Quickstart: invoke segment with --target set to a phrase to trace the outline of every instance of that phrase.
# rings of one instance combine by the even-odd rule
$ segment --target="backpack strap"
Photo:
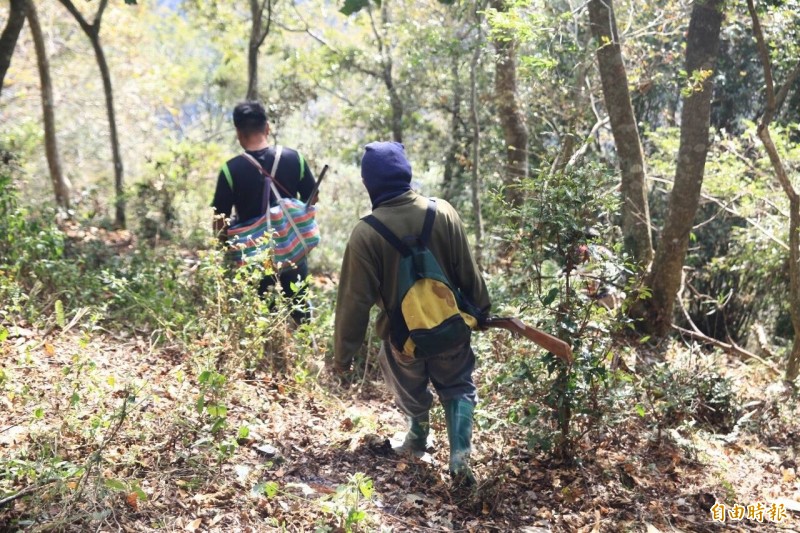
[[[411,254],[411,250],[407,244],[400,239],[379,220],[371,214],[361,219],[371,226],[403,256],[407,256]],[[421,247],[426,248],[429,242],[436,213],[436,203],[434,199],[429,199],[422,231],[418,238],[418,241]]]
[[[423,248],[427,248],[432,232],[433,224],[435,217],[437,208],[435,199],[430,198],[426,211],[426,213],[422,231],[419,237],[420,244]]]
[[[409,255],[412,253],[410,248],[403,242],[380,221],[373,215],[371,214],[361,219],[373,228],[391,245],[404,257]]]
[[[254,166],[255,166],[264,177],[269,179],[270,183],[274,183],[286,196],[292,196],[286,187],[278,180],[276,176],[278,168],[278,164],[281,158],[283,147],[277,144],[275,158],[270,172],[268,174],[266,171],[258,161],[257,159],[245,151],[241,155],[246,159]]]

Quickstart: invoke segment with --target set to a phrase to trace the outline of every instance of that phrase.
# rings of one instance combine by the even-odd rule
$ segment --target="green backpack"
[[[478,310],[466,300],[458,289],[453,286],[428,247],[436,212],[436,201],[430,198],[422,232],[411,244],[401,240],[373,215],[368,215],[362,219],[373,228],[401,255],[398,273],[398,305],[393,309],[386,309],[390,325],[390,340],[395,349],[406,355],[422,358],[433,356],[466,343],[470,340],[471,330],[477,326]]]

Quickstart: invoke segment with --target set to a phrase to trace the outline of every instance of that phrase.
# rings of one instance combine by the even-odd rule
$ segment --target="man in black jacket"
[[[212,206],[215,210],[213,226],[214,234],[224,240],[224,231],[231,219],[241,222],[263,215],[262,204],[264,179],[260,171],[244,155],[239,155],[225,162],[219,174]],[[246,152],[258,161],[268,173],[272,170],[276,156],[276,146],[270,146],[268,138],[270,131],[265,108],[259,102],[242,102],[233,109],[233,120],[239,143]],[[292,149],[283,147],[273,178],[277,187],[285,197],[293,197],[307,203],[313,191],[315,179],[311,170],[300,153]],[[303,258],[292,268],[281,271],[277,276],[284,295],[293,299],[295,308],[291,315],[297,323],[309,320],[310,313],[304,300],[306,290],[304,282],[308,275],[307,259]],[[263,295],[276,281],[276,276],[265,276],[259,285],[259,294]],[[270,194],[270,206],[277,205],[277,200]]]

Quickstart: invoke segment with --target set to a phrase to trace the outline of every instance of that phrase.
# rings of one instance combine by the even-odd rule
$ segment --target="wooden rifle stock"
[[[502,328],[525,337],[560,358],[565,364],[570,365],[573,361],[572,350],[569,344],[562,340],[541,330],[525,324],[520,320],[516,318],[510,318],[494,317],[487,320],[484,324],[488,327],[493,327]]]

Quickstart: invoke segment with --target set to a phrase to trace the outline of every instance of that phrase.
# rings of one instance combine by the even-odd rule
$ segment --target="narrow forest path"
[[[479,409],[474,458],[481,486],[474,494],[453,493],[448,487],[446,437],[440,409],[433,411],[436,450],[424,462],[394,456],[387,439],[404,430],[404,423],[375,375],[345,390],[305,370],[279,374],[243,371],[227,376],[224,385],[179,347],[156,347],[147,336],[119,336],[97,328],[80,331],[77,327],[43,337],[42,332],[14,327],[0,347],[6,375],[0,381],[0,454],[5,458],[0,476],[0,496],[28,489],[27,495],[0,508],[0,530],[193,531],[379,531],[717,531],[724,526],[713,522],[709,510],[715,498],[746,504],[760,500],[784,502],[790,508],[785,522],[745,520],[725,524],[743,530],[797,530],[800,520],[800,488],[796,473],[797,434],[708,436],[704,443],[689,435],[681,445],[679,433],[656,446],[639,416],[595,433],[595,441],[581,441],[581,461],[575,466],[560,465],[525,447],[525,429],[503,420],[503,390],[484,385],[484,404]]]

